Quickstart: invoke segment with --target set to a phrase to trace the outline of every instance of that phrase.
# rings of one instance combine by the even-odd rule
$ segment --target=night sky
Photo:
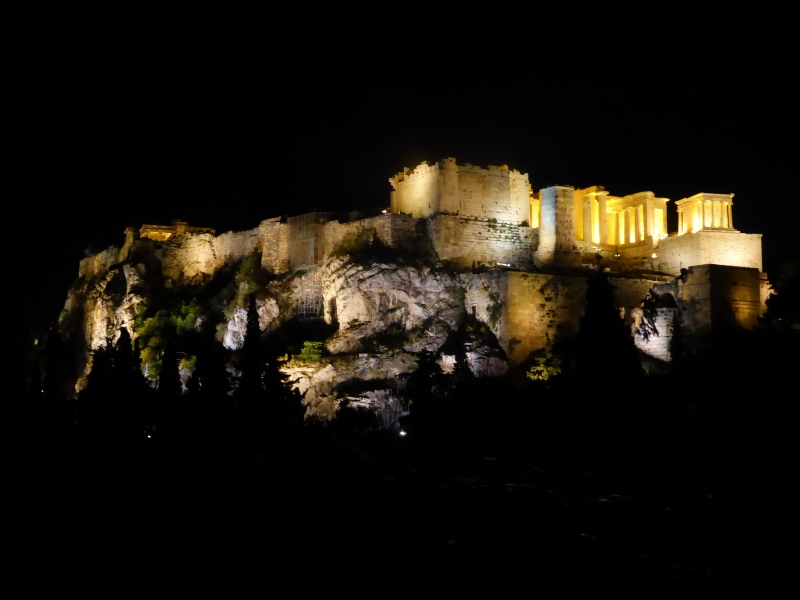
[[[529,12],[500,8],[470,10],[408,3],[370,14],[338,5],[291,5],[257,18],[222,19],[159,15],[158,22],[110,19],[106,26],[67,23],[21,28],[6,62],[12,109],[6,111],[11,162],[6,164],[6,236],[14,242],[11,277],[26,289],[25,324],[55,320],[87,246],[96,251],[122,242],[125,227],[180,219],[221,232],[254,228],[264,218],[321,210],[339,212],[388,206],[391,187],[387,179],[403,167],[454,156],[459,164],[504,165],[529,173],[534,190],[553,184],[605,186],[615,196],[646,190],[674,201],[701,191],[735,193],[734,224],[741,232],[763,233],[764,269],[774,272],[795,249],[791,241],[800,214],[795,196],[797,120],[793,87],[797,55],[786,15],[724,12],[682,13],[664,5],[663,12],[582,12],[575,8]],[[670,203],[670,230],[676,229],[677,213]]]

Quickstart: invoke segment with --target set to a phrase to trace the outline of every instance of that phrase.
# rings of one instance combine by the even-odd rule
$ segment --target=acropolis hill
[[[639,349],[660,360],[669,361],[668,346],[676,314],[689,332],[720,326],[752,327],[764,310],[770,287],[762,270],[761,234],[742,233],[734,228],[733,194],[701,192],[673,203],[678,213],[678,232],[667,233],[668,199],[647,191],[616,197],[599,185],[582,189],[561,185],[534,190],[528,176],[504,165],[484,168],[447,159],[403,169],[390,178],[390,202],[383,214],[344,223],[323,212],[287,217],[271,216],[250,230],[216,235],[212,229],[189,226],[186,222],[126,229],[124,244],[82,259],[79,270],[82,281],[101,279],[115,268],[125,276],[129,294],[146,265],[156,262],[167,285],[198,285],[224,266],[256,255],[262,268],[287,282],[280,299],[267,288],[259,291],[261,325],[264,332],[293,317],[316,318],[338,325],[338,331],[326,344],[331,355],[353,355],[364,350],[364,340],[391,323],[410,331],[441,321],[442,331],[429,326],[425,335],[438,336],[427,344],[410,344],[407,349],[439,349],[446,329],[456,327],[470,314],[490,327],[506,356],[492,358],[495,367],[477,366],[478,356],[470,366],[484,374],[496,374],[522,361],[550,340],[574,334],[582,312],[587,276],[598,271],[607,272],[615,288],[617,304],[631,323]],[[434,265],[421,269],[401,265],[374,264],[372,272],[347,270],[341,257],[359,240],[402,251],[424,242],[433,251]],[[96,312],[101,322],[84,326],[89,348],[103,346],[107,332],[133,326],[137,301]],[[642,303],[647,296],[665,299],[649,317],[654,335],[641,335]],[[77,286],[71,291],[64,315],[86,300]],[[228,348],[238,347],[233,333],[224,339]],[[232,332],[237,326],[235,314],[229,325]]]

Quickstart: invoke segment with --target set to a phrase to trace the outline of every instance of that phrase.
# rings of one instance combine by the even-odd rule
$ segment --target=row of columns
[[[583,233],[583,239],[594,243],[616,245],[622,245],[640,242],[650,237],[657,239],[667,232],[666,212],[665,208],[657,209],[653,198],[645,198],[640,204],[619,208],[612,208],[610,213],[607,206],[607,192],[587,194],[584,204]]]
[[[732,202],[719,200],[700,200],[684,206],[679,206],[679,234],[690,233],[704,228],[727,229],[733,229],[732,214]]]

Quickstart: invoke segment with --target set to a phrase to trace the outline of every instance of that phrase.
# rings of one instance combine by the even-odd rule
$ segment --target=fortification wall
[[[539,235],[539,241],[536,258],[544,263],[562,266],[580,266],[582,261],[580,251],[575,240],[574,209],[574,189],[569,186],[554,186],[541,190],[541,203]]]
[[[288,227],[285,223],[281,223],[281,218],[277,217],[262,221],[260,227],[262,242],[262,256],[261,267],[273,273],[279,274],[288,271],[289,266],[288,243]]]
[[[579,277],[561,276],[527,273],[507,272],[507,295],[504,314],[504,328],[500,337],[500,342],[508,354],[510,364],[515,365],[525,360],[530,352],[545,347],[548,338],[553,341],[572,336],[577,332],[580,318],[582,314],[586,288],[586,279]]]
[[[213,235],[209,233],[189,234],[171,237],[162,244],[161,252],[162,272],[164,276],[174,280],[189,279],[201,275],[214,273],[219,264],[215,250],[215,240]]]
[[[762,269],[761,234],[747,234],[733,231],[717,230],[704,230],[666,238],[660,241],[656,250],[658,263],[662,264],[663,271],[678,276],[681,269],[696,265],[712,264]]]
[[[495,270],[479,273],[463,273],[459,274],[460,283],[465,293],[465,307],[466,311],[488,325],[500,340],[509,316],[503,314],[507,296],[507,282],[506,271]]]
[[[366,220],[366,226],[375,229],[377,237],[387,246],[393,246],[407,244],[413,239],[416,233],[417,220],[409,215],[387,213],[383,215],[377,216]]]
[[[486,169],[469,164],[459,167],[454,159],[450,158],[442,161],[439,179],[440,195],[440,212],[463,216],[471,216],[517,224],[529,221],[531,188],[527,176],[515,171],[509,171],[507,167],[490,166]]]
[[[113,245],[102,251],[84,258],[79,262],[79,277],[84,277],[88,278],[96,276],[104,272],[113,265],[119,262],[120,252],[120,248]]]
[[[571,337],[577,333],[584,306],[587,281],[585,277],[504,271],[459,275],[465,291],[465,301],[466,309],[491,327],[507,354],[512,366],[524,361],[532,351],[544,348],[548,339],[555,341]],[[625,279],[615,279],[611,281],[615,288],[615,301],[620,307],[624,307],[629,318],[634,310],[638,310],[653,282],[647,280]],[[660,358],[664,353],[659,344],[664,340],[651,340],[648,347],[655,357]]]
[[[217,268],[226,263],[233,262],[241,260],[255,252],[261,252],[263,245],[263,231],[260,226],[253,229],[239,232],[229,231],[219,235],[214,238],[214,250]]]
[[[329,256],[333,250],[347,238],[352,238],[365,234],[373,236],[387,246],[392,247],[409,243],[415,234],[417,219],[407,214],[386,213],[377,216],[345,223],[337,221],[330,221],[325,223],[321,242],[323,246],[323,256]]]
[[[406,169],[389,180],[394,189],[391,196],[391,211],[410,214],[415,217],[428,217],[439,213],[488,219],[517,224],[530,220],[530,207],[531,189],[527,175],[503,166],[490,166],[485,169],[468,163],[462,166],[457,165],[454,158],[449,158],[429,166],[426,162],[412,169]]]
[[[614,294],[615,302],[619,308],[630,309],[635,308],[640,306],[648,293],[657,283],[648,279],[632,278],[609,277],[609,281],[614,287]]]
[[[631,310],[632,331],[635,344],[641,351],[652,357],[669,363],[671,359],[669,346],[674,332],[674,322],[678,309],[674,308],[657,308],[653,310],[650,333],[646,336],[641,333],[640,324],[646,317],[641,307]]]
[[[751,329],[757,325],[762,312],[760,270],[755,268],[727,267],[709,264],[711,279],[712,320],[715,326],[728,326],[736,324],[747,329]]]
[[[654,291],[660,294],[671,292],[681,310],[682,324],[690,331],[700,331],[712,326],[721,327],[736,325],[746,328],[754,327],[763,311],[760,273],[759,269],[716,265],[696,265],[689,268],[683,276],[676,278],[673,282],[654,286]]]
[[[324,233],[321,239],[323,246],[323,256],[327,257],[344,239],[356,237],[362,234],[373,233],[375,232],[366,225],[366,219],[344,223],[337,221],[329,221],[324,226]]]
[[[429,220],[429,234],[440,259],[452,262],[468,268],[474,265],[502,265],[520,269],[532,269],[533,263],[532,256],[538,242],[538,230],[513,224],[492,222],[445,215],[440,215]]]
[[[440,211],[439,194],[439,164],[429,165],[425,162],[412,169],[406,169],[389,180],[395,190],[391,194],[391,212],[409,214],[416,218],[429,216]]]

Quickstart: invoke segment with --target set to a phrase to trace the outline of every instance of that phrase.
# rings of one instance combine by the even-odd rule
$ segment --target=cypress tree
[[[158,392],[164,402],[172,403],[180,397],[182,390],[179,368],[176,344],[174,340],[171,339],[166,342],[162,357],[162,364],[158,381]]]
[[[580,320],[579,330],[576,341],[575,369],[578,375],[594,384],[603,381],[610,381],[614,377],[639,377],[643,373],[629,325],[625,323],[615,302],[613,286],[605,273],[600,273],[589,281],[587,286],[584,313]]]
[[[255,295],[251,293],[247,314],[246,331],[241,356],[241,375],[239,391],[240,402],[249,403],[258,402],[263,395],[263,379],[264,363],[261,348],[261,334],[259,326]]]

